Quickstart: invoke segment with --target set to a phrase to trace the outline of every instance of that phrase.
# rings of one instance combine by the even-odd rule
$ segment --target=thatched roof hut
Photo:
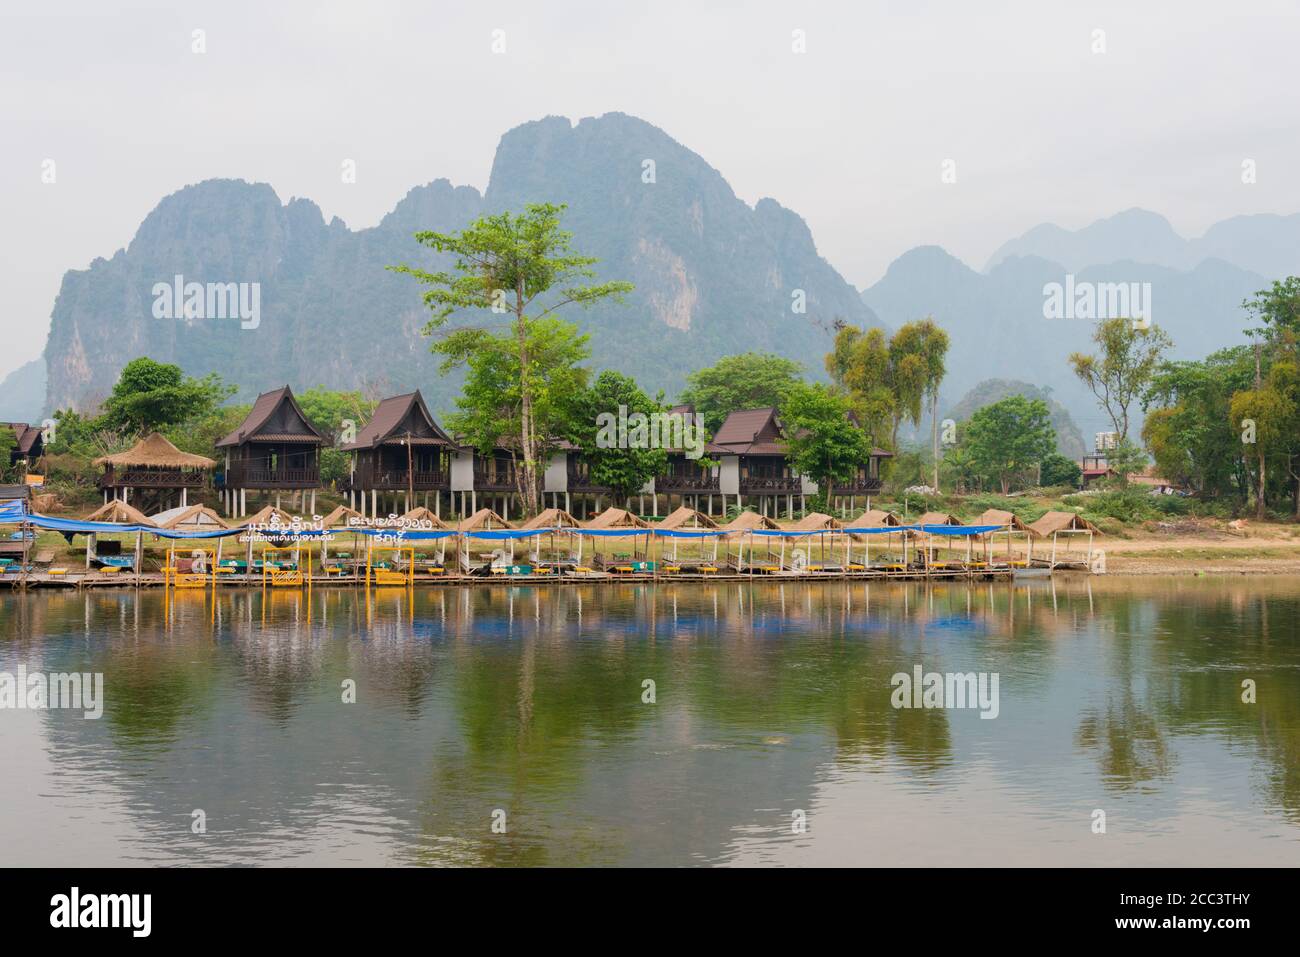
[[[252,515],[243,520],[239,524],[245,526],[261,526],[274,524],[287,527],[293,523],[293,516],[286,512],[272,505],[267,505]]]
[[[610,507],[605,510],[587,522],[583,527],[591,529],[612,529],[617,528],[640,529],[647,529],[651,527],[649,523],[637,516],[621,508]]]
[[[845,523],[847,527],[856,528],[894,527],[903,524],[901,519],[893,512],[877,509],[870,509],[851,521]]]
[[[520,525],[520,529],[554,528],[558,527],[567,528],[581,527],[579,521],[569,513],[562,509],[552,507],[545,509],[537,515]]]
[[[511,524],[494,511],[483,507],[467,518],[463,520],[456,526],[456,530],[462,532],[495,530],[513,528]]]
[[[202,504],[179,508],[175,508],[152,516],[152,521],[160,527],[169,530],[204,531],[214,531],[220,529],[227,529],[231,527],[223,518],[210,508]]]
[[[665,530],[688,529],[718,529],[718,523],[708,516],[688,506],[682,505],[654,526]]]
[[[842,523],[828,514],[815,512],[806,515],[798,521],[789,526],[789,531],[832,531],[844,528]]]
[[[1014,513],[1009,511],[990,508],[981,514],[975,524],[982,525],[996,525],[1014,532],[1026,532],[1035,537],[1040,535],[1031,525],[1026,523]]]
[[[154,526],[155,522],[140,511],[127,503],[120,500],[113,500],[97,509],[83,520],[87,521]]]
[[[162,435],[155,432],[135,443],[129,450],[95,459],[92,464],[97,467],[109,466],[116,467],[171,469],[212,469],[215,465],[214,460],[198,455],[181,451]]]
[[[924,513],[921,517],[916,520],[915,524],[922,525],[943,525],[960,526],[964,524],[961,520],[949,513],[934,511]]]
[[[780,527],[775,521],[751,510],[747,510],[742,512],[734,519],[720,528],[729,533],[742,533],[760,529],[779,529]]]
[[[347,527],[349,518],[363,519],[366,517],[362,513],[345,505],[339,505],[322,519],[322,528]]]
[[[1062,532],[1075,532],[1097,534],[1101,534],[1099,529],[1093,524],[1074,512],[1056,511],[1049,511],[1028,526],[1034,532],[1041,537],[1045,537]]]

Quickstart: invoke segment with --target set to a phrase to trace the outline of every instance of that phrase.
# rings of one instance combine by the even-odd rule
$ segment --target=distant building
[[[8,428],[13,432],[16,440],[16,445],[10,453],[10,467],[24,460],[30,463],[42,457],[44,453],[44,444],[43,433],[40,427],[20,422],[5,422],[0,424],[0,428]]]

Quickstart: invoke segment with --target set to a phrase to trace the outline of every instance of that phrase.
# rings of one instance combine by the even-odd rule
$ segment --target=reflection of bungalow
[[[719,477],[723,511],[727,506],[727,495],[736,495],[737,504],[743,506],[747,498],[756,503],[761,514],[776,516],[784,503],[786,516],[795,513],[795,496],[799,496],[799,512],[804,510],[804,497],[819,491],[816,484],[793,470],[787,458],[785,436],[775,408],[768,408],[732,412],[713,438],[708,454],[720,460]],[[831,490],[834,498],[848,497],[850,511],[854,508],[854,498],[871,494],[880,489],[880,462],[891,454],[874,448],[856,478]]]
[[[451,458],[456,446],[431,416],[419,390],[383,400],[353,442],[342,447],[352,458],[350,473],[342,486],[348,496],[349,506],[376,517],[380,514],[409,511],[422,493],[426,509],[433,492],[434,513],[440,516],[442,492],[451,492]],[[399,495],[405,505],[398,508]]]
[[[275,491],[275,503],[279,508],[281,491],[311,492],[309,511],[315,512],[315,491],[320,485],[319,452],[327,440],[307,419],[287,385],[280,389],[260,395],[248,415],[239,427],[216,443],[217,448],[226,450],[222,494],[227,513],[242,516],[247,514],[247,491]]]
[[[139,441],[127,451],[95,459],[93,464],[104,469],[97,483],[102,491],[105,504],[113,500],[128,502],[135,496],[138,506],[147,509],[161,509],[176,506],[187,507],[190,490],[199,491],[206,485],[208,472],[216,465],[212,459],[181,451],[159,433],[154,433]]]
[[[0,423],[0,428],[9,428],[14,434],[16,443],[10,454],[9,467],[14,466],[20,461],[34,462],[44,454],[44,440],[42,430],[27,423],[13,422]]]

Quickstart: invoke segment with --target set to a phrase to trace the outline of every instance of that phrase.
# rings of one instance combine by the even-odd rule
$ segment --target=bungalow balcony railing
[[[782,477],[745,476],[739,479],[739,488],[741,493],[798,493],[802,491],[802,481],[798,476]]]
[[[654,488],[657,493],[686,492],[695,493],[717,493],[720,489],[720,476],[711,473],[702,471],[697,474],[684,474],[674,473],[654,478]]]
[[[444,490],[449,488],[449,473],[439,470],[380,469],[358,468],[353,474],[342,482],[343,491],[403,491],[407,490],[422,491]]]
[[[609,491],[608,487],[594,484],[587,472],[571,468],[567,472],[567,489],[572,492],[596,492],[605,493]]]
[[[156,469],[140,468],[107,472],[98,478],[97,485],[100,489],[117,488],[201,488],[206,484],[207,476],[205,472],[179,469]]]
[[[319,467],[313,466],[304,468],[279,468],[275,469],[237,466],[232,466],[225,475],[224,483],[226,487],[235,488],[280,489],[316,488],[320,486]]]
[[[511,492],[517,489],[516,477],[513,469],[499,470],[494,472],[476,467],[473,471],[473,486],[476,491],[496,491]]]
[[[845,482],[833,483],[832,494],[837,495],[861,495],[878,493],[882,487],[882,482],[880,478],[861,477]]]

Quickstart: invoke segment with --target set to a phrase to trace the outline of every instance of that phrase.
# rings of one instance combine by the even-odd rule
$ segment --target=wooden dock
[[[383,589],[416,587],[479,586],[559,586],[597,582],[667,583],[680,582],[745,582],[778,581],[782,582],[869,581],[1010,581],[1016,569],[999,567],[925,569],[895,567],[840,571],[786,571],[743,572],[721,569],[716,572],[681,571],[669,573],[647,572],[588,571],[553,574],[416,574],[412,580],[369,584],[371,588]],[[25,587],[30,589],[145,588],[171,587],[183,591],[201,591],[215,587],[211,577],[202,584],[170,585],[162,572],[104,574],[91,569],[58,575],[36,572],[27,574],[25,584],[15,576],[5,583],[15,590]],[[215,588],[245,588],[287,591],[313,588],[366,587],[365,575],[303,575],[300,583],[287,585],[264,581],[260,574],[222,574],[216,575]]]

